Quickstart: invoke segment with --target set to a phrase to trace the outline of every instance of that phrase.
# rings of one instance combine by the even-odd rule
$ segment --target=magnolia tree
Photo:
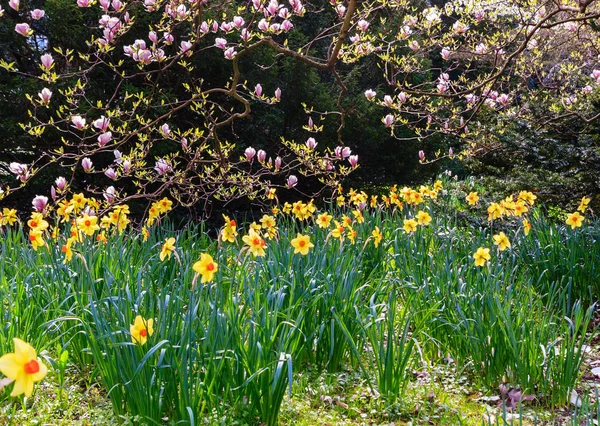
[[[143,0],[73,0],[92,20],[86,51],[65,50],[58,46],[39,55],[39,73],[29,76],[45,83],[42,91],[23,95],[32,108],[23,129],[35,137],[49,130],[56,133],[62,144],[32,164],[10,163],[17,184],[4,190],[1,197],[24,185],[46,166],[56,162],[67,169],[71,178],[57,177],[51,196],[56,198],[65,193],[78,168],[90,174],[105,174],[106,186],[87,188],[92,193],[103,194],[108,204],[139,198],[156,199],[168,193],[184,206],[213,198],[227,201],[239,197],[273,197],[277,188],[293,188],[306,176],[315,176],[326,186],[333,187],[358,164],[358,159],[344,143],[341,132],[346,118],[345,93],[355,65],[369,56],[375,59],[387,85],[367,89],[364,94],[369,101],[381,105],[382,124],[393,134],[400,127],[411,127],[419,140],[438,132],[455,134],[467,141],[467,154],[491,143],[503,124],[515,119],[540,126],[576,118],[585,126],[599,117],[592,101],[599,95],[600,71],[596,20],[600,15],[596,1],[447,1],[440,7],[413,0],[331,1],[320,4],[305,4],[300,0],[279,1]],[[278,89],[266,94],[260,81],[246,81],[242,70],[248,66],[258,67],[254,53],[266,48],[279,57],[288,57],[333,76],[338,88],[338,137],[335,150],[318,147],[320,126],[317,109],[307,108],[306,141],[282,140],[277,152],[265,152],[258,141],[250,147],[236,147],[236,124],[250,115],[255,103],[274,104],[287,95]],[[58,19],[17,0],[10,0],[6,9],[0,8],[0,15],[15,20],[14,32],[31,40],[40,21]],[[310,43],[297,44],[291,35],[300,21],[317,17],[332,19]],[[214,60],[217,54],[230,63],[220,85],[208,84],[193,63]],[[89,96],[89,86],[98,78],[107,79],[103,96]],[[25,74],[12,63],[4,60],[0,64],[6,72]],[[141,30],[148,31],[143,38],[133,39],[130,34]],[[492,113],[496,117],[481,124],[480,117]],[[182,95],[171,96],[173,81]]]

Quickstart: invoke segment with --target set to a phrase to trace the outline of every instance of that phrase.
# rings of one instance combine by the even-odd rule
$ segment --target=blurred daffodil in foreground
[[[6,354],[0,357],[0,372],[9,379],[14,381],[14,386],[10,396],[17,396],[24,393],[26,397],[30,397],[33,391],[34,383],[43,380],[47,373],[47,368],[37,357],[36,350],[29,344],[18,338],[14,338],[15,352]]]

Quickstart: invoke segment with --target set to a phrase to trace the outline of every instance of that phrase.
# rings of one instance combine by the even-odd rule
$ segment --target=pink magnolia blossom
[[[400,92],[397,97],[398,97],[398,99],[401,103],[405,103],[408,100],[409,96],[408,94],[404,92]]]
[[[171,45],[174,41],[174,37],[171,33],[167,32],[164,32],[163,35],[164,40],[167,45]]]
[[[349,157],[351,153],[351,149],[348,147],[337,146],[334,150],[334,153],[337,158],[347,158]]]
[[[590,77],[596,81],[596,83],[600,84],[600,70],[596,69],[594,69],[590,75]]]
[[[588,95],[592,93],[593,92],[593,88],[591,86],[587,85],[582,88],[583,93]]]
[[[215,41],[215,46],[218,48],[225,50],[227,47],[227,40],[223,38],[216,38]]]
[[[261,19],[258,24],[258,27],[261,31],[266,32],[268,31],[269,27],[268,23],[265,19]]]
[[[131,163],[129,160],[125,159],[126,160],[123,160],[121,164],[123,168],[123,172],[128,175],[131,169]]]
[[[278,15],[280,18],[285,20],[291,17],[291,14],[287,8],[284,7],[279,10]]]
[[[33,31],[27,23],[18,23],[20,24],[16,24],[15,29],[16,32],[25,37],[30,37],[33,33]]]
[[[38,212],[43,212],[46,207],[48,203],[48,197],[44,196],[40,196],[38,195],[33,199],[32,204],[34,209]]]
[[[241,39],[246,42],[250,40],[251,36],[251,32],[246,28],[243,28],[240,35]]]
[[[212,31],[213,33],[217,33],[219,29],[219,25],[217,21],[213,22],[212,27]]]
[[[154,169],[155,170],[156,170],[159,175],[163,175],[171,170],[171,166],[163,159],[159,159],[156,163]]]
[[[52,96],[52,92],[47,88],[44,88],[38,95],[40,98],[42,103],[44,104],[48,104]]]
[[[256,151],[254,148],[250,147],[247,147],[244,153],[247,159],[247,160],[251,161],[254,157],[256,155]]]
[[[452,158],[454,154],[453,149],[451,146],[449,149],[448,155],[451,159]]]
[[[144,6],[147,12],[152,12],[156,10],[156,0],[144,0]],[[84,0],[87,1],[89,0]],[[77,0],[79,1],[81,0]]]
[[[112,180],[116,180],[117,176],[117,174],[115,170],[111,167],[107,169],[106,169],[104,173],[108,178]]]
[[[18,11],[20,6],[20,0],[9,0],[9,5],[13,10]]]
[[[366,32],[369,26],[369,22],[363,19],[362,19],[357,22],[357,26],[362,32]]]
[[[238,29],[240,29],[243,27],[245,23],[244,19],[240,16],[234,16],[233,21],[232,21],[234,26]]]
[[[112,8],[116,11],[120,11],[122,9],[123,5],[123,3],[119,0],[112,0],[111,4]]]
[[[171,132],[170,126],[166,123],[164,123],[161,127],[161,132],[164,137],[168,136]]]
[[[149,40],[153,42],[153,43],[157,43],[158,41],[158,36],[156,32],[154,31],[150,31],[148,35]]]
[[[281,168],[282,164],[282,159],[278,156],[277,156],[274,162],[275,168],[277,170],[279,170]]]
[[[278,0],[270,0],[270,1],[266,9],[266,10],[271,16],[276,15],[280,7],[281,7],[277,1]]]
[[[496,100],[500,103],[500,104],[505,105],[507,104],[509,100],[509,96],[506,94],[500,94],[502,95],[498,96]]]
[[[387,114],[384,119],[385,127],[389,127],[388,128],[394,123],[395,119],[395,117],[391,114]]]
[[[476,46],[475,51],[478,54],[482,55],[487,53],[487,48],[485,44],[483,43],[481,43]]]
[[[17,179],[22,180],[20,181],[24,182],[28,179],[30,175],[28,167],[26,164],[16,163],[17,162],[13,162],[9,164],[9,169],[12,173],[16,175]]]
[[[180,49],[182,53],[184,53],[188,56],[190,56],[192,53],[191,49],[192,47],[192,43],[188,41],[181,41],[180,45]]]
[[[224,51],[224,57],[229,60],[233,59],[237,53],[234,47],[231,47]]]
[[[341,4],[338,4],[336,7],[336,11],[338,15],[338,17],[342,18],[345,14],[346,10],[346,7]]]
[[[448,48],[444,47],[441,51],[440,56],[441,54],[442,59],[447,60],[448,60],[451,52],[450,51]]]
[[[85,8],[90,7],[91,0],[77,0],[77,3],[78,7]]]
[[[364,92],[365,97],[369,100],[371,100],[376,96],[376,92],[374,91],[375,90],[369,89]]]
[[[86,173],[88,173],[92,170],[93,166],[93,164],[90,158],[86,157],[82,160],[82,167]]]
[[[308,120],[308,129],[312,131],[314,128],[314,123],[312,117],[309,117]]]
[[[309,137],[305,143],[305,144],[310,150],[314,150],[318,144],[314,138],[313,137]]]
[[[298,181],[298,178],[294,175],[290,175],[287,180],[287,186],[288,188],[292,188],[296,186]]]
[[[263,163],[265,160],[267,155],[265,151],[261,149],[258,152],[257,150],[257,155],[256,155],[259,162]]]
[[[407,25],[406,25],[401,28],[400,33],[401,38],[406,39],[412,35],[413,33],[413,31],[411,27]]]
[[[485,12],[481,9],[477,9],[479,10],[475,10],[473,14],[474,14],[475,19],[478,21],[482,21],[485,17]]]
[[[45,10],[35,9],[30,13],[33,20],[39,20],[45,16]]]
[[[232,31],[234,27],[233,23],[223,22],[222,21],[220,28],[223,32],[228,33]]]
[[[263,91],[261,84],[257,84],[254,91],[256,96],[261,98]]]
[[[71,118],[73,125],[73,126],[79,130],[83,129],[84,128],[86,124],[86,120],[80,116],[78,115],[76,115]]]
[[[103,196],[108,203],[112,203],[113,202],[116,195],[116,191],[114,187],[112,186],[110,186],[103,191]]]
[[[45,54],[41,56],[41,63],[44,69],[49,70],[52,66],[54,62],[53,57],[49,54]]]
[[[293,27],[293,24],[287,19],[281,23],[281,29],[286,32],[290,31]]]
[[[277,88],[275,91],[275,97],[277,101],[280,101],[281,99],[281,93],[282,93],[280,88]]]
[[[93,126],[97,129],[103,132],[107,130],[111,120],[103,116],[100,117],[93,122]]]
[[[60,176],[62,177],[58,177],[55,181],[56,186],[59,191],[63,191],[66,187],[67,184],[66,179],[67,178]]]
[[[425,154],[424,151],[420,150],[418,153],[419,160],[422,162],[422,160],[423,162],[425,158]]]
[[[419,45],[418,41],[414,40],[411,40],[408,45],[409,48],[414,51],[418,51],[420,49],[420,45]]]
[[[357,167],[358,163],[358,155],[350,155],[348,158],[348,160],[351,166],[353,167]]]
[[[98,136],[97,140],[101,148],[102,147],[106,145],[106,144],[112,140],[112,132],[108,131],[110,132],[103,133]]]
[[[469,26],[465,24],[460,21],[456,21],[453,25],[453,29],[458,35],[464,34],[468,31],[469,27]]]

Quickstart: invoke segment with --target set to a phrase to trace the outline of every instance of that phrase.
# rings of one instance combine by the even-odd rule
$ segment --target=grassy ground
[[[41,217],[3,228],[0,244],[0,293],[4,323],[0,330],[0,354],[11,353],[15,336],[28,341],[38,352],[50,371],[24,406],[23,397],[9,398],[7,389],[0,391],[0,424],[66,424],[363,425],[494,425],[499,424],[590,425],[597,419],[594,368],[599,357],[594,338],[594,304],[600,291],[600,227],[589,211],[580,227],[549,219],[526,193],[499,201],[504,212],[487,221],[493,199],[469,205],[464,200],[471,189],[458,185],[447,189],[391,190],[384,200],[373,203],[362,194],[346,194],[344,205],[316,211],[311,204],[280,205],[278,217],[263,216],[261,223],[238,225],[227,219],[217,242],[197,226],[178,231],[155,216],[140,233],[125,222],[126,208],[110,208],[102,229],[94,229],[82,210],[61,208],[66,220],[37,232]],[[573,389],[583,398],[580,409],[570,401]],[[521,406],[513,391],[532,398]],[[303,237],[315,246],[298,246]]]

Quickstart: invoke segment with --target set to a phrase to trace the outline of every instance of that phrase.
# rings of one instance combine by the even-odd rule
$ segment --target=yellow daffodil
[[[30,397],[33,391],[34,383],[43,380],[47,373],[47,367],[37,358],[37,354],[35,350],[32,346],[18,338],[13,338],[15,352],[6,354],[0,357],[0,372],[9,379],[14,381],[14,386],[10,395],[14,397],[24,393],[26,397]]]
[[[221,241],[227,241],[233,243],[235,242],[235,239],[238,233],[237,234],[236,222],[225,215],[223,215],[224,220],[226,225],[222,229],[220,235]]]
[[[32,213],[31,218],[27,223],[31,230],[34,231],[42,231],[46,230],[49,226],[48,222],[44,219],[42,214],[37,212],[33,212],[35,213]]]
[[[290,213],[292,209],[292,205],[290,203],[286,202],[285,201],[282,211],[284,212],[282,213],[288,214]]]
[[[352,213],[355,218],[356,222],[360,224],[365,222],[364,217],[361,211],[357,210],[353,210]]]
[[[377,195],[372,195],[370,201],[370,207],[372,208],[376,208],[377,206]]]
[[[521,200],[521,201],[516,202],[514,205],[514,214],[519,217],[523,215],[525,213],[529,211],[529,210],[525,202]]]
[[[161,248],[160,256],[159,256],[161,261],[164,261],[165,258],[169,258],[170,260],[171,254],[175,248],[175,242],[176,242],[175,238],[171,237],[167,239],[166,239],[165,243],[164,243]]]
[[[404,219],[404,223],[403,228],[405,232],[410,233],[414,232],[417,230],[417,226],[418,224],[416,220],[412,219]]]
[[[378,246],[381,242],[383,237],[378,226],[376,226],[371,235],[372,235],[375,247],[377,248]]]
[[[345,197],[342,195],[341,195],[336,198],[336,202],[337,206],[341,207],[344,206],[345,202]]]
[[[217,264],[210,255],[206,253],[202,253],[200,256],[200,260],[193,264],[193,270],[202,276],[201,281],[203,283],[207,283],[212,281],[216,272],[218,271],[218,266]]]
[[[574,212],[576,213],[569,214],[566,220],[566,224],[571,226],[573,230],[574,229],[578,227],[581,227],[584,219],[586,218],[579,213],[580,212]]]
[[[134,324],[130,325],[130,332],[133,343],[140,343],[138,344],[143,345],[147,342],[147,338],[154,333],[153,324],[153,319],[145,320],[141,315],[137,315],[134,321]]]
[[[243,236],[242,239],[245,244],[248,245],[250,253],[256,257],[265,257],[265,250],[266,244],[264,240],[254,229],[250,229],[248,235]]]
[[[491,203],[487,210],[488,214],[488,220],[491,221],[499,218],[502,216],[503,210],[501,206],[497,203]]]
[[[141,230],[141,231],[143,242],[146,242],[148,239],[149,235],[150,235],[148,230],[146,226],[143,226]]]
[[[585,196],[583,196],[581,200],[577,210],[581,212],[581,213],[585,213],[586,209],[587,209],[590,202],[590,198]]]
[[[78,212],[85,207],[87,200],[83,194],[84,193],[77,193],[79,194],[74,194],[72,199],[70,203],[73,207],[74,212]]]
[[[344,227],[340,222],[336,221],[335,220],[335,225],[333,231],[332,229],[331,235],[335,238],[342,240],[344,239],[345,232],[345,228]]]
[[[493,236],[494,244],[497,245],[500,251],[503,251],[511,247],[510,241],[503,231],[498,234]]]
[[[480,267],[485,266],[486,263],[491,259],[490,250],[491,249],[487,248],[479,247],[475,253],[474,252],[473,257],[475,260],[475,265]]]
[[[469,205],[474,206],[479,200],[480,199],[477,192],[470,192],[466,197],[466,201],[467,201]]]
[[[326,211],[318,216],[316,221],[317,225],[321,228],[328,228],[330,225],[333,216],[329,214]]]
[[[61,248],[61,252],[65,255],[65,259],[63,261],[64,264],[71,261],[72,259],[73,252],[71,247],[75,239],[69,238],[66,243]]]
[[[45,245],[45,242],[43,238],[43,232],[39,230],[31,230],[29,234],[29,239],[35,251],[37,251],[38,247],[41,247]]]
[[[523,225],[523,230],[526,237],[529,234],[532,227],[532,226],[528,220],[527,219],[523,219],[522,223]]]
[[[172,206],[173,202],[166,197],[160,200],[159,199],[158,206],[159,212],[162,214],[169,212],[172,208]]]
[[[89,216],[88,214],[84,214],[83,217],[77,219],[76,221],[78,229],[85,233],[86,235],[91,236],[98,230],[101,228],[97,223],[98,218],[95,216]]]
[[[537,198],[538,197],[531,192],[527,191],[521,191],[518,196],[518,200],[521,200],[525,202],[531,206],[533,206]]]
[[[431,222],[432,218],[431,217],[428,213],[423,211],[419,211],[416,215],[416,217],[418,224],[426,226],[427,225]]]
[[[291,244],[294,249],[294,254],[299,253],[303,255],[307,255],[310,249],[314,247],[314,244],[310,242],[310,236],[306,235],[302,235],[298,233],[296,238],[291,240]]]
[[[2,215],[2,224],[5,225],[11,225],[11,226],[15,224],[17,220],[17,213],[15,209],[13,209],[3,208]]]

